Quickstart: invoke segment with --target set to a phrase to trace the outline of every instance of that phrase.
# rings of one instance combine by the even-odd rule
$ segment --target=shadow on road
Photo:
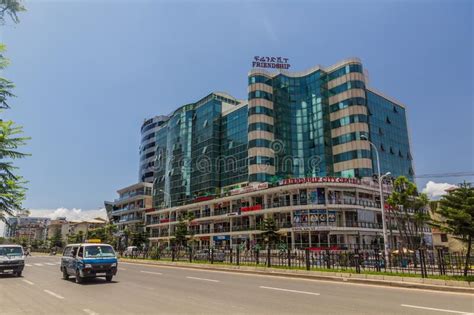
[[[21,276],[19,277],[14,274],[10,273],[0,273],[0,279],[8,279],[23,278],[23,276]]]
[[[85,278],[82,283],[78,284],[79,285],[86,285],[84,286],[93,285],[104,285],[118,283],[120,282],[116,281],[113,280],[109,282],[104,279],[100,278]],[[73,276],[71,279],[70,277],[67,281],[75,283],[75,279]]]

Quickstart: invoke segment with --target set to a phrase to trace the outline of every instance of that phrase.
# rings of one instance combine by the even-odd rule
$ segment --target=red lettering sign
[[[260,210],[262,209],[262,205],[253,205],[255,206],[243,207],[242,206],[241,211],[244,212],[255,211]]]

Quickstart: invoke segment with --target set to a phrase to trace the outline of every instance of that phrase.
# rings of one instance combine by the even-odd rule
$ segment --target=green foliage
[[[142,248],[147,244],[148,240],[148,239],[144,225],[140,223],[135,225],[133,230],[130,235],[130,238],[132,246],[136,246],[140,249],[144,249]]]
[[[474,189],[469,184],[464,182],[459,188],[449,192],[447,195],[443,196],[438,205],[434,210],[442,219],[433,222],[434,225],[457,238],[466,243],[467,247],[467,252],[464,271],[464,275],[467,276],[467,271],[470,264],[470,259],[474,234]]]
[[[53,236],[49,239],[50,243],[50,248],[57,247],[62,248],[64,244],[62,238],[61,229],[57,228],[54,233]]]
[[[400,176],[394,181],[392,193],[387,200],[387,202],[394,210],[390,212],[390,216],[396,221],[398,230],[399,230],[403,247],[414,249],[418,248],[424,244],[422,244],[424,234],[423,229],[429,222],[430,218],[427,210],[427,206],[429,202],[427,195],[422,193],[418,193],[416,185],[403,176]]]
[[[269,217],[264,220],[262,226],[262,231],[264,231],[260,234],[262,235],[264,239],[266,244],[270,246],[277,243],[280,239],[280,235],[277,233],[279,229],[278,228],[273,218]]]
[[[0,221],[6,222],[6,216],[14,216],[15,212],[22,209],[22,203],[25,197],[25,190],[24,186],[25,182],[22,178],[15,173],[16,167],[13,166],[12,161],[26,156],[27,155],[17,150],[20,146],[24,145],[27,138],[19,136],[22,132],[22,128],[16,125],[11,121],[6,121],[0,118]],[[18,23],[19,21],[17,14],[25,9],[19,0],[0,0],[0,24],[4,24],[7,16],[11,18],[13,22]],[[4,78],[0,77],[0,110],[10,108],[7,100],[14,96],[13,92],[14,84],[10,81]],[[0,70],[4,70],[8,66],[9,62],[4,55],[6,45],[0,44]]]
[[[26,11],[25,7],[22,5],[21,1],[17,0],[1,0],[0,3],[0,24],[5,24],[5,17],[7,16],[11,18],[11,19],[14,23],[18,23],[19,19],[17,14],[21,12]]]

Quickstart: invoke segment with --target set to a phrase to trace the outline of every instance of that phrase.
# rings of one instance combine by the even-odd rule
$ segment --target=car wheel
[[[113,277],[113,275],[106,275],[106,276],[105,278],[107,282],[111,282]]]
[[[69,276],[66,270],[64,268],[63,271],[62,279],[67,280],[69,279]]]
[[[75,281],[76,283],[81,284],[83,282],[83,278],[80,275],[79,271],[77,269],[75,276]]]
[[[21,277],[22,275],[22,271],[17,271],[16,274],[17,277]]]

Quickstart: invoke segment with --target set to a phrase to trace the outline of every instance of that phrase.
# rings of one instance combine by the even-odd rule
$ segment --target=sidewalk
[[[474,294],[474,282],[436,279],[380,275],[360,274],[299,270],[295,269],[284,269],[261,267],[228,265],[191,263],[135,259],[121,258],[118,260],[122,262],[151,265],[197,269],[200,270],[212,270],[251,274],[280,276],[292,278],[298,278],[327,281],[334,281],[352,283],[398,287],[453,292]]]

